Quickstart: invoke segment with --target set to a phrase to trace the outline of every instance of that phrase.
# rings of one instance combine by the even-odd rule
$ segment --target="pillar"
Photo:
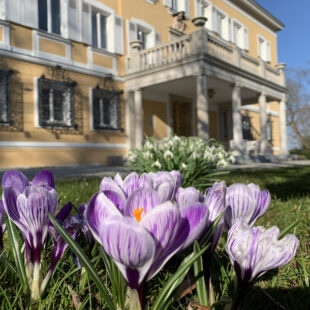
[[[141,150],[143,138],[143,124],[142,105],[142,90],[140,89],[138,89],[134,91],[134,106],[135,122],[134,127],[135,125],[135,147]]]
[[[196,92],[197,92],[196,96],[197,100],[196,104],[197,112],[197,135],[201,138],[205,140],[209,139],[209,122],[208,107],[207,86],[207,79],[206,75],[202,74],[197,76],[197,87]]]
[[[267,136],[267,118],[266,101],[266,97],[264,93],[262,93],[259,97],[259,105],[260,125],[260,132],[261,136],[260,149],[260,153],[261,155],[265,155],[267,150],[268,145]]]

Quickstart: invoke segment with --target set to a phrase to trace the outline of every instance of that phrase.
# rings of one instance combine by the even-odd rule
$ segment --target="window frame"
[[[75,123],[74,102],[74,88],[77,84],[74,82],[67,82],[49,79],[44,77],[39,78],[37,83],[38,99],[38,123],[39,127],[44,128],[52,128],[75,129],[76,127]],[[69,114],[67,122],[64,116],[65,111],[62,112],[63,116],[62,120],[55,120],[55,112],[54,114],[55,103],[53,95],[55,90],[63,93],[62,96],[66,96],[65,92],[68,92],[67,96],[69,97],[66,109]],[[43,90],[49,89],[48,100],[48,110],[49,108],[48,117],[49,119],[45,118],[43,114],[44,113],[43,109],[46,109],[47,104],[43,102],[44,97]],[[64,101],[62,101],[63,107],[64,105]],[[52,100],[54,105],[52,107]],[[51,118],[51,113],[53,114]]]
[[[122,130],[121,125],[121,115],[120,111],[121,107],[121,97],[120,99],[121,92],[110,90],[103,89],[98,87],[90,88],[90,98],[91,100],[90,105],[91,109],[90,113],[91,119],[91,130],[96,131],[112,131],[116,132]],[[106,103],[103,99],[107,97],[110,97],[108,102],[109,106],[109,113],[114,113],[115,113],[114,117],[116,118],[114,121],[115,124],[113,126],[113,120],[109,114],[110,123],[104,123],[104,104]],[[96,103],[95,100],[99,100],[99,105],[98,110],[95,106]],[[99,115],[99,123],[96,122],[96,118],[97,120]],[[113,110],[112,104],[115,104],[114,111]]]
[[[253,137],[251,127],[252,129],[251,122],[251,116],[246,114],[247,115],[243,115],[242,113],[242,133],[243,139],[248,140],[253,140]],[[247,127],[243,125],[245,125],[246,123]]]
[[[46,5],[47,3],[46,10],[46,28],[48,29],[44,29],[40,28],[40,4],[39,4],[41,0],[37,0],[38,10],[38,28],[39,30],[57,35],[63,35],[62,30],[62,9],[61,0],[57,0],[59,1],[59,33],[57,32],[53,32],[54,20],[54,18],[52,12],[52,1],[54,0],[46,0]]]
[[[270,63],[271,61],[271,46],[270,41],[266,40],[263,36],[259,35],[257,37],[257,52],[258,58],[259,58],[266,62]],[[263,46],[262,50],[261,48],[260,50],[260,46]],[[269,51],[268,48],[268,44],[269,46]]]
[[[10,71],[6,71],[0,70],[0,76],[3,76],[3,81],[5,89],[5,105],[3,111],[0,110],[0,126],[3,125],[11,125],[12,121],[11,120],[11,114],[10,103],[11,105],[10,98],[10,75],[14,72]],[[4,115],[3,119],[2,116],[2,115]]]
[[[91,13],[90,11],[91,19],[91,45],[96,48],[107,50],[108,50],[108,38],[109,40],[108,31],[108,21],[109,15],[108,13],[101,10],[94,6],[90,6]],[[93,37],[93,13],[97,14],[96,15],[96,23],[97,41],[97,45],[94,44]],[[105,17],[105,46],[102,45],[102,26],[101,28],[102,21],[101,17]]]

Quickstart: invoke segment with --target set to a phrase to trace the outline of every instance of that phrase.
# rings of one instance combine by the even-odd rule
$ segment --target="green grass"
[[[256,225],[261,225],[267,228],[276,225],[282,230],[297,219],[300,219],[300,223],[293,231],[300,240],[300,245],[295,259],[289,264],[277,270],[266,273],[263,277],[247,290],[244,309],[310,309],[310,237],[310,167],[290,168],[255,170],[236,170],[227,175],[223,176],[228,185],[238,182],[258,184],[263,189],[268,189],[271,193],[272,201],[269,209],[265,215],[257,221]],[[81,270],[77,268],[73,261],[70,251],[68,250],[51,281],[45,297],[39,309],[94,309],[98,308],[105,309],[93,283],[84,277],[84,283],[81,283]],[[0,258],[0,309],[28,309],[29,302],[23,292],[17,276],[14,272],[14,261],[10,248]],[[74,181],[57,181],[56,185],[60,200],[60,206],[71,200],[77,207],[84,202],[88,202],[91,196],[99,189],[100,179],[96,178],[88,178]],[[148,297],[153,299],[165,280],[169,279],[170,275],[167,271],[163,271],[149,284]],[[186,309],[189,302],[196,299],[195,290],[175,304],[168,309]],[[101,271],[103,281],[109,286],[109,280],[105,275],[103,264],[96,256],[94,260],[97,270]],[[50,256],[51,246],[50,242],[45,250],[44,255]],[[218,277],[218,265],[214,262],[213,273]],[[86,247],[85,241],[80,236],[79,243]],[[221,287],[221,281],[215,281],[215,287]],[[218,252],[218,260],[224,259],[222,253]],[[4,255],[13,267],[4,262]],[[5,234],[5,245],[7,245],[7,234]],[[47,268],[49,264],[45,264],[42,268]],[[169,264],[169,270],[175,268]],[[225,289],[225,293],[229,291],[229,287]]]

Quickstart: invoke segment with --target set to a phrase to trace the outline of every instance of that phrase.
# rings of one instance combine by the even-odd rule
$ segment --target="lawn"
[[[237,170],[224,177],[227,185],[238,182],[247,183],[256,183],[263,189],[268,189],[271,193],[272,200],[269,210],[256,224],[268,227],[276,225],[282,230],[297,219],[301,221],[293,231],[300,240],[300,245],[295,259],[289,264],[277,270],[267,273],[247,291],[245,309],[310,309],[310,290],[309,285],[310,263],[310,166],[301,168],[290,168],[255,170]],[[68,250],[50,284],[40,309],[96,309],[100,303],[100,297],[91,281],[81,273],[74,263],[70,251]],[[27,301],[12,266],[4,262],[4,255],[13,263],[12,253],[10,251],[2,255],[0,262],[0,309],[27,309]],[[57,180],[56,184],[61,205],[69,201],[78,206],[83,202],[88,202],[89,198],[99,189],[100,178],[89,178],[73,181],[63,181]],[[155,292],[160,289],[161,281],[169,277],[168,272],[161,272],[156,281],[151,281],[149,292]],[[196,298],[194,291],[175,304],[171,309],[187,309],[188,302]],[[98,270],[102,269],[102,265],[95,253],[94,261]],[[50,254],[51,243],[45,250],[45,254]],[[108,282],[103,269],[102,273],[103,281]],[[221,283],[214,281],[215,288],[220,287]],[[213,270],[216,276],[216,262]],[[7,245],[7,233],[4,240]],[[220,251],[217,256],[221,259]],[[102,305],[97,309],[104,309]]]

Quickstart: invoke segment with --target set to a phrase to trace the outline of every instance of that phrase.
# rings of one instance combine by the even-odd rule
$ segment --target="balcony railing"
[[[176,40],[148,49],[133,52],[125,57],[125,66],[126,74],[130,74],[142,72],[151,69],[167,66],[167,65],[188,60],[191,56],[207,53],[223,61],[256,75],[271,81],[280,85],[284,85],[284,77],[279,70],[275,69],[262,60],[255,59],[244,52],[228,43],[209,34],[206,29],[202,28],[190,34],[183,36]]]

